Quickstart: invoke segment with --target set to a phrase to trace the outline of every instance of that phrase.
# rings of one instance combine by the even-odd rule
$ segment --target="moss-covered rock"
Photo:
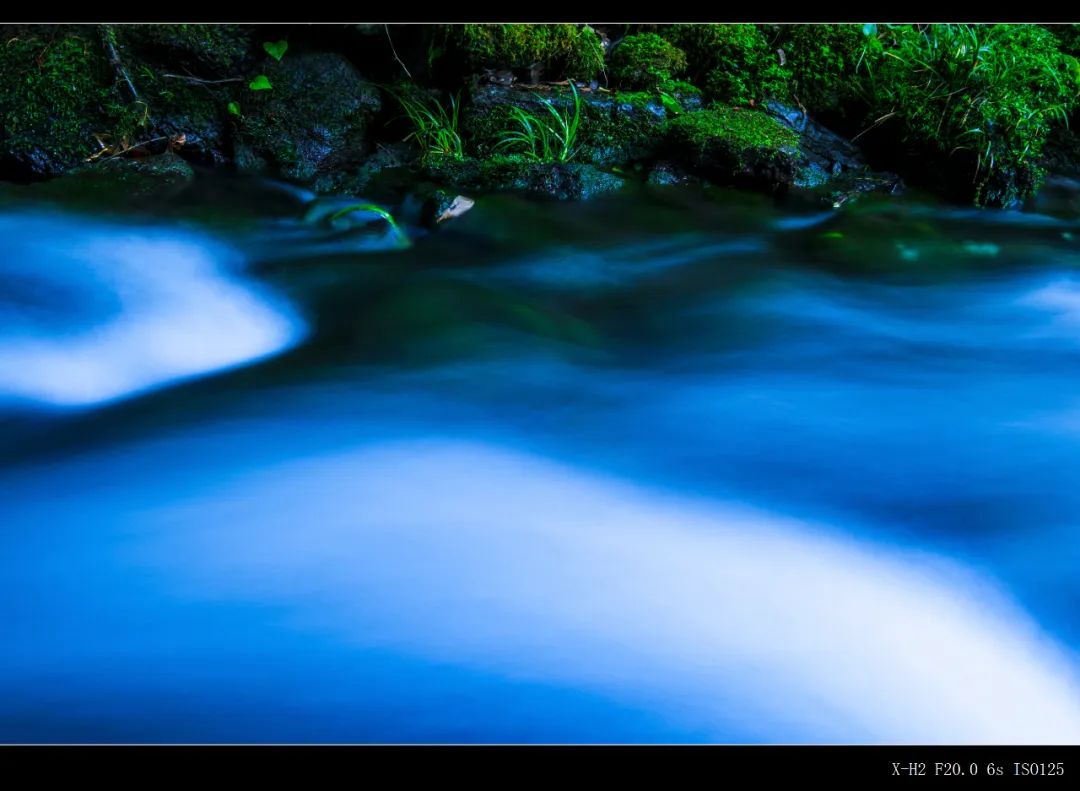
[[[378,90],[362,79],[347,59],[335,53],[314,53],[284,58],[279,64],[269,59],[263,66],[272,88],[249,92],[237,130],[236,163],[240,171],[270,174],[305,184],[327,172],[361,162],[369,147],[366,132],[369,121],[382,106]]]
[[[675,163],[663,160],[656,163],[654,167],[650,170],[646,178],[647,183],[654,186],[672,186],[688,184],[698,180]]]
[[[750,24],[678,24],[661,28],[658,33],[686,53],[690,81],[705,88],[712,98],[725,104],[738,105],[747,104],[771,97],[783,100],[788,97],[790,76],[782,64],[779,54],[759,26]]]
[[[95,28],[60,28],[48,36],[29,31],[0,43],[0,177],[22,181],[58,175],[82,163],[100,148],[98,137],[110,143],[128,137],[134,139],[142,129],[145,108],[137,105],[116,86],[116,78]]]
[[[672,158],[683,163],[716,182],[771,189],[796,185],[802,173],[802,154],[797,133],[763,112],[729,107],[686,114],[673,119],[668,126],[668,149]]]
[[[217,24],[142,24],[114,26],[118,44],[125,51],[145,63],[162,65],[204,80],[242,76],[247,67],[251,65],[257,52],[255,44],[257,30],[252,26]]]
[[[799,111],[771,100],[760,110],[740,108],[722,108],[686,114],[669,122],[667,154],[670,158],[713,181],[767,191],[796,191],[806,200],[837,206],[865,193],[875,191],[894,192],[900,187],[900,179],[893,174],[873,172],[854,145],[815,122]]]
[[[589,25],[555,24],[467,24],[451,29],[450,46],[459,48],[468,67],[476,71],[487,69],[508,69],[526,72],[542,69],[545,78],[552,80],[564,78],[593,79],[604,69],[604,50],[600,38]]]
[[[652,158],[663,139],[664,125],[670,114],[659,94],[642,92],[601,92],[582,89],[579,93],[581,105],[581,118],[577,135],[575,160],[603,167],[620,166]],[[516,128],[511,108],[518,107],[542,119],[549,114],[544,103],[549,103],[558,113],[572,114],[574,98],[569,89],[550,89],[542,92],[488,84],[474,92],[471,103],[462,112],[462,131],[469,154],[483,159],[499,152],[496,147],[507,131]],[[699,98],[688,93],[680,94],[688,108],[701,103]]]
[[[862,25],[848,24],[826,24],[804,25],[785,25],[778,42],[784,53],[785,65],[791,76],[790,95],[810,112],[844,125],[843,132],[853,131],[865,116],[864,90],[857,71],[866,37]]]
[[[511,157],[493,157],[485,160],[469,159],[464,160],[436,159],[428,165],[425,175],[438,184],[475,193],[511,191],[560,200],[585,200],[621,189],[624,183],[622,178],[587,164],[574,162],[558,163],[538,163]]]
[[[645,33],[626,37],[613,48],[609,58],[609,70],[614,85],[620,88],[632,90],[655,90],[685,70],[687,64],[685,52],[653,33]]]
[[[203,166],[223,166],[232,162],[232,118],[228,111],[229,102],[244,104],[248,98],[247,83],[262,52],[256,45],[257,35],[253,26],[196,24],[164,25],[113,26],[118,53],[147,107],[151,137],[174,137],[183,135],[186,141],[180,155]]]

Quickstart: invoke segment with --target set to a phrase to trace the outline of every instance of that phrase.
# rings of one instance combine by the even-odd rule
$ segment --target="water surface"
[[[75,211],[14,190],[0,207],[0,733],[2,741],[755,742],[1076,742],[1080,737],[1080,479],[1080,287],[1076,219],[1049,206],[1023,213],[975,212],[896,198],[828,212],[717,189],[636,190],[587,204],[562,205],[491,196],[436,235],[404,223],[406,241],[378,225],[329,223],[310,195],[260,183],[204,180],[182,197],[127,213]]]

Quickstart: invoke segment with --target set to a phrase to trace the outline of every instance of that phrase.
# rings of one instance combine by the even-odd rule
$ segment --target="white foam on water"
[[[239,275],[240,258],[233,248],[194,232],[98,223],[57,215],[25,215],[0,219],[0,277],[9,272],[43,278],[61,289],[85,290],[86,301],[104,297],[118,308],[90,324],[41,330],[27,327],[17,314],[0,326],[0,395],[65,407],[79,407],[104,403],[175,381],[244,364],[277,353],[295,344],[304,334],[304,324],[282,298]]]
[[[538,680],[586,689],[657,713],[719,739],[807,742],[961,743],[1075,743],[1080,741],[1080,695],[1074,662],[988,580],[946,558],[849,539],[806,524],[731,506],[681,500],[527,455],[481,444],[434,440],[385,444],[266,469],[145,517],[139,530],[142,561],[158,568],[184,598],[253,601],[284,607],[291,627],[317,631],[360,646],[378,645],[511,678]]]

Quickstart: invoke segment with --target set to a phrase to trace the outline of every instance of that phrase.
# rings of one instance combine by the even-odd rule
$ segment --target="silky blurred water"
[[[708,188],[639,189],[573,206],[492,196],[439,232],[328,222],[312,196],[273,185],[204,180],[181,197],[123,212],[74,210],[17,189],[0,201],[0,740],[7,742],[1073,742],[1080,739],[1080,304],[1080,220],[1053,204],[1015,213],[960,211],[915,198],[870,200],[833,212]]]

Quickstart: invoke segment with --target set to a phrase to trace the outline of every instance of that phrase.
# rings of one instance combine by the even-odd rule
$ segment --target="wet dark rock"
[[[196,177],[192,166],[171,151],[158,155],[146,157],[117,157],[82,166],[59,178],[33,185],[32,194],[35,198],[62,201],[66,204],[93,208],[144,205],[149,198],[159,203],[175,196],[190,185]]]
[[[660,161],[650,170],[646,179],[648,183],[657,186],[669,186],[693,183],[699,180],[674,163],[667,161]]]
[[[285,57],[279,64],[270,60],[264,70],[273,87],[268,90],[253,91],[237,131],[236,166],[243,172],[265,173],[302,183],[311,183],[324,174],[361,163],[369,148],[367,129],[369,122],[382,106],[378,90],[364,80],[344,57],[332,52]]]
[[[471,198],[461,195],[455,190],[443,188],[428,181],[417,186],[407,197],[401,209],[402,217],[408,222],[414,222],[430,229],[464,214],[476,203]]]
[[[805,113],[770,99],[762,106],[766,113],[788,128],[798,133],[800,156],[794,186],[811,189],[820,188],[844,174],[868,172],[868,166],[861,152],[855,145],[816,122]]]
[[[603,171],[592,165],[577,162],[547,163],[530,162],[506,158],[494,158],[487,160],[444,160],[430,164],[426,170],[427,177],[438,184],[458,190],[477,192],[515,191],[538,197],[545,197],[560,200],[585,200],[616,191],[624,185],[624,180],[617,175]]]
[[[1056,129],[1049,135],[1043,151],[1041,166],[1049,174],[1075,179],[1080,179],[1080,137],[1070,129]]]
[[[113,27],[121,54],[139,61],[206,80],[241,76],[247,67],[251,66],[259,50],[256,45],[257,27],[248,25],[216,24],[141,24],[137,25],[117,25]]]
[[[336,169],[318,176],[311,184],[311,188],[321,194],[365,194],[378,179],[379,175],[389,170],[402,170],[408,168],[415,158],[415,148],[407,143],[398,142],[389,144],[377,144],[374,152],[360,164],[352,167]]]

